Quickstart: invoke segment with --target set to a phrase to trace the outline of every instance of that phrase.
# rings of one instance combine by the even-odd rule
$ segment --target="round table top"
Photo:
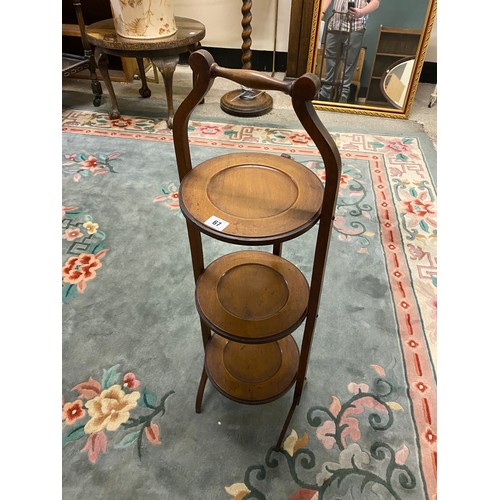
[[[86,29],[87,36],[91,44],[103,49],[107,49],[132,52],[136,51],[141,52],[183,49],[197,43],[205,37],[205,26],[201,23],[193,19],[175,16],[177,31],[172,36],[152,39],[135,39],[122,37],[116,32],[113,19],[106,19],[89,25]]]

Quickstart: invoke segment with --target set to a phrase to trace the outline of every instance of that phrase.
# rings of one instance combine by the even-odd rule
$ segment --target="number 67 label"
[[[230,223],[214,216],[209,217],[204,223],[206,225],[214,229],[219,231],[223,231],[229,224]]]

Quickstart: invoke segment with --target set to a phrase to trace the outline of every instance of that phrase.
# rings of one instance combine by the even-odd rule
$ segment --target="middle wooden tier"
[[[217,259],[208,266],[198,280],[196,286],[196,306],[203,321],[216,333],[232,341],[250,344],[260,344],[278,340],[288,335],[298,328],[306,316],[309,293],[309,286],[305,277],[297,267],[282,257],[266,252],[251,250],[245,250],[228,254]]]

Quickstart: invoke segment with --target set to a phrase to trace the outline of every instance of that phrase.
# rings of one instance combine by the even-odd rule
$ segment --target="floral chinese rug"
[[[432,499],[436,497],[436,337],[437,237],[436,188],[428,169],[437,159],[423,146],[427,136],[392,136],[331,131],[343,159],[342,181],[320,308],[304,393],[279,451],[273,450],[290,405],[292,391],[273,403],[256,406],[240,405],[225,398],[208,382],[200,415],[195,413],[195,398],[203,364],[203,346],[194,300],[194,286],[185,222],[178,206],[178,179],[171,133],[162,119],[126,116],[111,122],[103,112],[67,110],[63,112],[62,191],[62,323],[63,381],[62,420],[63,498],[139,499]],[[190,128],[194,164],[227,151],[248,150],[290,155],[323,178],[321,157],[307,134],[283,125],[258,126],[192,121]],[[297,264],[308,278],[311,272],[314,230],[284,245],[283,256]],[[223,243],[206,238],[206,263],[230,249]],[[301,329],[293,335],[300,342]]]

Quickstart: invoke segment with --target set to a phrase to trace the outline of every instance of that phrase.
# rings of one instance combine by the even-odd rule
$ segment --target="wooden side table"
[[[200,47],[200,42],[205,36],[205,25],[195,20],[176,16],[177,33],[169,37],[153,39],[134,39],[122,37],[116,32],[113,20],[108,19],[94,23],[87,27],[86,31],[89,42],[96,47],[95,56],[100,71],[111,99],[111,109],[108,116],[112,119],[120,118],[117,101],[109,74],[109,64],[108,55],[123,57],[132,57],[137,59],[141,75],[142,85],[139,92],[142,97],[148,97],[152,94],[147,85],[144,69],[143,58],[149,58],[162,74],[165,86],[167,101],[167,127],[172,128],[174,114],[172,85],[174,72],[179,60],[179,54],[193,51]]]

